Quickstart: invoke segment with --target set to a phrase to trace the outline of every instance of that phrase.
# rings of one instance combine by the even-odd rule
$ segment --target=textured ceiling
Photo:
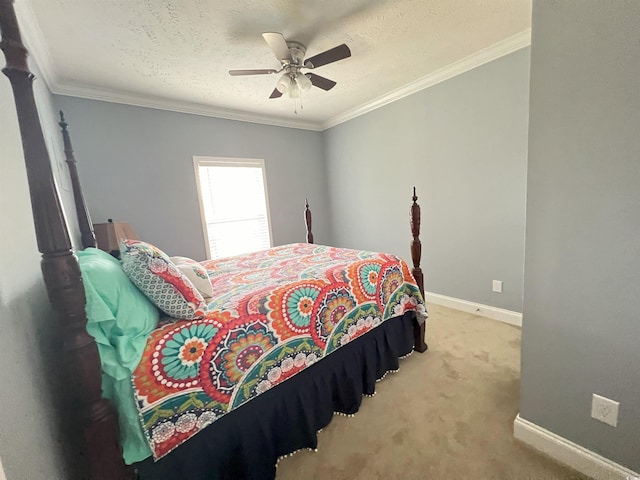
[[[321,124],[470,55],[530,28],[531,0],[180,0],[16,0],[28,3],[33,16],[30,29],[38,32],[47,57],[53,90],[81,95],[81,91],[105,92],[150,99],[156,102],[169,101]],[[350,47],[353,57],[313,70],[318,74],[337,81],[337,86],[329,92],[314,88],[302,97],[303,109],[294,114],[294,101],[286,97],[269,99],[278,77],[274,75],[233,77],[226,74],[229,69],[278,68],[279,64],[260,35],[266,31],[282,32],[287,39],[301,42],[307,46],[307,57],[343,43]]]

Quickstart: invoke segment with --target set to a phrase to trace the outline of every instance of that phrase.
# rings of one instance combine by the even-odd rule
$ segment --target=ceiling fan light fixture
[[[289,74],[284,73],[278,81],[276,85],[276,89],[281,93],[283,93],[283,94],[288,92],[291,84],[291,80],[288,75]]]
[[[288,92],[290,98],[300,98],[301,94],[301,90],[298,84],[294,78],[291,78],[289,87]]]
[[[300,99],[312,86],[327,91],[336,86],[336,82],[313,73],[302,74],[301,70],[305,68],[313,69],[342,60],[351,56],[351,51],[347,45],[343,44],[315,55],[309,58],[305,58],[307,48],[302,44],[295,41],[287,41],[281,33],[273,32],[264,32],[263,37],[280,64],[280,69],[255,69],[229,70],[230,76],[262,75],[283,73],[276,83],[276,88],[271,92],[269,99],[281,98],[286,93],[289,98]],[[302,109],[302,104],[300,100],[300,109]]]
[[[307,91],[308,90],[312,87],[312,83],[310,79],[305,75],[303,74],[299,74],[296,79],[297,84],[299,88],[303,91]]]

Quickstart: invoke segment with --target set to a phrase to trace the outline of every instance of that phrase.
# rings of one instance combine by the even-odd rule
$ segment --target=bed
[[[165,318],[145,337],[144,350],[131,377],[132,397],[152,457],[124,464],[117,413],[111,402],[103,397],[103,370],[96,337],[89,334],[85,307],[91,300],[88,275],[83,278],[78,259],[97,253],[92,226],[81,188],[67,123],[60,121],[84,252],[74,252],[55,184],[32,90],[32,79],[11,0],[0,0],[0,27],[7,66],[3,71],[11,81],[20,125],[39,251],[42,255],[42,270],[50,301],[59,318],[68,409],[83,454],[77,458],[81,478],[103,479],[148,478],[274,478],[278,459],[301,449],[317,447],[317,432],[329,423],[334,414],[355,415],[364,395],[374,395],[376,381],[398,368],[400,358],[414,351],[426,351],[423,276],[420,266],[420,209],[414,187],[410,213],[412,270],[400,259],[391,255],[314,245],[309,205],[304,209],[307,243],[288,245],[232,259],[213,260],[202,264],[217,292],[204,311],[187,318]],[[294,302],[308,310],[302,317],[286,309]],[[171,355],[200,355],[178,365]],[[123,245],[125,254],[136,245]]]

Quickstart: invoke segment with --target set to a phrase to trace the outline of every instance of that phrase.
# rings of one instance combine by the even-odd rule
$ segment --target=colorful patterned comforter
[[[402,314],[408,310],[416,310],[420,323],[426,319],[426,311],[418,288],[405,262],[392,255],[304,244],[293,244],[247,255],[205,262],[216,295],[205,318],[197,320],[181,320],[162,323],[149,337],[142,359],[132,378],[141,423],[155,459],[160,458],[223,415],[285,380],[388,319]]]

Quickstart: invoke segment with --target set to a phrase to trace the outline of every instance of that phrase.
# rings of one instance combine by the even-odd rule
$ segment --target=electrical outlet
[[[503,282],[499,280],[493,280],[492,291],[498,293],[502,293],[503,289],[502,290],[503,284]]]
[[[619,403],[615,401],[593,393],[592,398],[592,402],[591,417],[602,422],[614,427],[617,427]]]

